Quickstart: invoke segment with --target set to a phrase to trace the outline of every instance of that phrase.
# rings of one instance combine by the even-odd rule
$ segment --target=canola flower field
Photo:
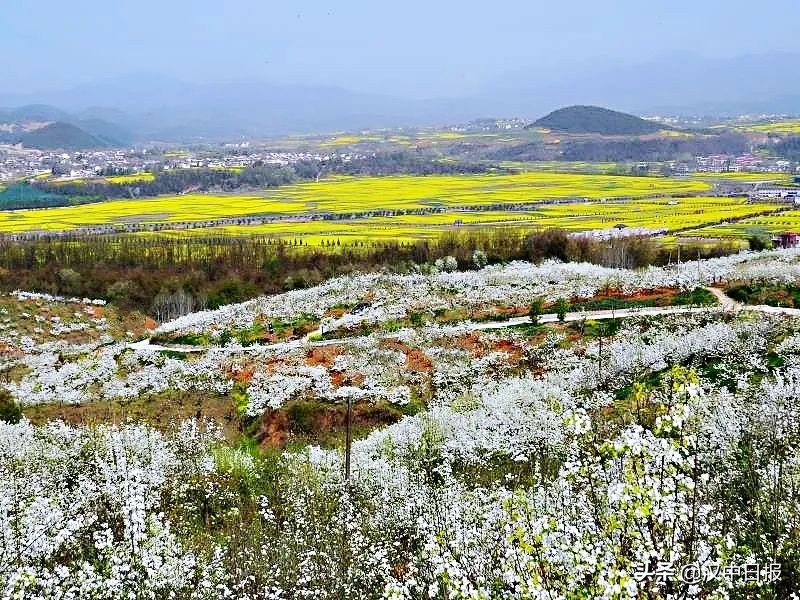
[[[155,177],[153,173],[145,172],[127,175],[122,175],[106,177],[105,179],[108,183],[124,185],[124,184],[128,184],[154,181]]]
[[[746,131],[754,132],[780,134],[787,135],[795,135],[800,134],[800,119],[786,119],[788,120],[783,120],[766,123],[743,126],[739,128]]]
[[[514,142],[523,139],[537,138],[541,135],[541,130],[517,130],[513,132],[453,131],[429,130],[423,129],[414,131],[365,131],[358,134],[346,133],[317,140],[315,145],[320,149],[331,148],[339,148],[356,145],[377,144],[391,144],[402,147],[408,147],[425,146],[429,147],[462,141],[479,142]],[[306,142],[314,142],[306,138]]]
[[[702,237],[741,238],[750,236],[754,234],[778,234],[784,232],[800,232],[800,210],[788,210],[777,214],[756,216],[732,223],[712,225],[687,232],[683,235]]]
[[[245,216],[299,216],[317,213],[335,213],[342,214],[434,208],[528,204],[550,199],[582,198],[596,200],[602,199],[697,194],[708,192],[712,186],[706,182],[665,178],[531,172],[507,175],[449,176],[342,177],[287,186],[258,195],[226,195],[198,194],[139,199],[124,199],[71,207],[9,211],[0,213],[0,233],[15,233],[33,231],[66,231],[80,227],[137,223],[179,223]]]
[[[640,177],[561,173],[528,172],[508,175],[394,176],[374,178],[363,177],[359,178],[343,177],[283,187],[270,196],[290,204],[304,203],[307,209],[334,212],[356,212],[378,208],[393,209],[435,207],[473,206],[500,204],[529,203],[547,199],[584,198],[592,199],[668,195],[695,194],[709,191],[711,187],[707,182],[651,177]]]
[[[473,228],[498,228],[507,227],[526,230],[561,228],[573,231],[607,229],[621,223],[630,227],[661,228],[674,231],[775,210],[775,204],[752,204],[741,198],[704,198],[663,199],[629,202],[594,202],[544,205],[530,211],[461,211],[419,215],[377,216],[359,219],[321,220],[303,222],[287,221],[271,222],[258,225],[233,225],[216,227],[161,231],[142,235],[179,236],[239,236],[256,235],[301,240],[307,245],[345,244],[356,242],[395,242],[408,243],[422,239],[434,239],[447,231],[455,231]]]
[[[789,184],[792,182],[792,174],[784,173],[746,172],[703,172],[692,174],[692,178],[702,180],[725,181],[733,181],[751,183],[758,183]]]

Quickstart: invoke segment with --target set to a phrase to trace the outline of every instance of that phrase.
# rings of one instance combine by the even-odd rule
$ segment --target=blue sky
[[[395,2],[341,0],[337,1],[175,0],[31,2],[6,0],[0,3],[0,92],[28,92],[58,88],[134,73],[157,73],[190,81],[209,82],[248,78],[280,82],[335,85],[355,90],[418,97],[467,94],[507,72],[522,69],[557,71],[578,64],[634,64],[677,53],[721,57],[800,50],[796,25],[800,22],[800,3],[795,0],[729,1],[642,0],[478,1],[407,0]]]

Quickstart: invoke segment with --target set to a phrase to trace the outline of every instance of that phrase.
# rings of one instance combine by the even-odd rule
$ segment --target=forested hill
[[[572,106],[557,110],[536,121],[532,126],[546,128],[557,132],[572,133],[590,133],[606,135],[644,135],[654,133],[666,128],[661,125],[636,116],[595,106]]]
[[[112,141],[93,135],[74,125],[63,122],[55,122],[38,129],[27,132],[20,137],[19,141],[27,148],[46,149],[79,150],[108,147],[116,145]]]

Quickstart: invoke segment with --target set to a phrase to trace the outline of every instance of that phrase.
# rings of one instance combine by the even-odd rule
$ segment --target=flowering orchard
[[[130,344],[116,326],[85,339],[32,333],[24,344],[7,330],[3,385],[24,411],[22,418],[0,421],[0,592],[4,598],[484,599],[797,599],[800,582],[800,319],[745,311],[712,311],[476,331],[468,322],[449,326],[427,323],[321,343],[303,340],[259,346],[211,343],[189,354]],[[383,318],[424,307],[523,302],[534,297],[590,296],[608,283],[630,291],[670,286],[687,289],[720,281],[796,282],[797,254],[781,250],[638,272],[556,263],[491,267],[468,273],[441,271],[404,277],[384,275],[344,277],[323,286],[189,316],[163,326],[164,331],[201,334],[247,328],[260,319],[315,315],[319,318]],[[228,398],[239,416],[241,429],[234,437],[203,416],[178,422],[32,423],[35,410],[50,406],[124,405],[168,390]],[[360,432],[351,452],[352,478],[344,480],[344,451],[339,443],[267,445],[280,420],[314,405],[336,407],[348,402],[357,407],[389,406],[393,419]],[[75,299],[17,297],[14,328]],[[68,303],[75,322],[90,316]]]
[[[378,323],[401,318],[413,312],[427,315],[446,310],[476,311],[483,308],[501,306],[527,306],[537,296],[552,300],[560,298],[589,298],[604,290],[612,289],[627,293],[662,288],[690,290],[699,286],[731,281],[755,281],[788,284],[800,280],[800,266],[797,249],[756,253],[745,252],[725,257],[636,270],[607,268],[587,263],[565,263],[550,261],[538,265],[522,262],[490,266],[474,271],[456,272],[444,260],[430,273],[399,275],[379,273],[339,277],[317,286],[227,306],[211,311],[200,311],[164,324],[158,330],[163,333],[204,333],[248,329],[255,322],[269,318],[291,319],[306,316],[323,321],[325,330],[347,329],[366,323]]]

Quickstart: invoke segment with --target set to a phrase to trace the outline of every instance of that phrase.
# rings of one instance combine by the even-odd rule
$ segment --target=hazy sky
[[[505,72],[528,67],[558,69],[577,63],[638,63],[678,52],[719,57],[798,50],[799,0],[679,0],[643,2],[639,0],[478,1],[474,0],[340,0],[336,2],[305,0],[262,1],[252,0],[99,0],[45,1],[0,0],[0,92],[27,92],[56,89],[137,72],[158,73],[198,82],[251,78],[280,82],[336,85],[356,90],[422,97],[465,94]]]

